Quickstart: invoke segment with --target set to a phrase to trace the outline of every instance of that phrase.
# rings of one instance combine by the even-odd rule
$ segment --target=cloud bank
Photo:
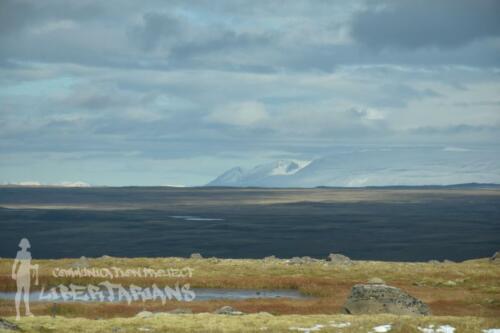
[[[283,158],[311,160],[340,149],[374,145],[385,147],[397,145],[477,148],[494,145],[500,138],[500,25],[498,0],[466,1],[316,1],[296,0],[287,2],[235,1],[116,1],[4,0],[0,5],[0,182],[11,183],[32,179],[45,183],[60,183],[66,179],[82,179],[94,185],[203,184],[233,165],[253,165]]]

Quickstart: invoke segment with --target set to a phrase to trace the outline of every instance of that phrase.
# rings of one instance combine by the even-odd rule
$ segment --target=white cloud
[[[269,118],[269,116],[264,105],[261,103],[253,101],[247,101],[245,102],[228,104],[222,108],[213,112],[205,118],[209,121],[222,124],[242,126],[252,126]]]
[[[70,181],[66,181],[62,182],[58,185],[65,187],[90,187],[91,185],[85,182],[81,181],[69,182]]]
[[[22,181],[20,182],[15,185],[26,186],[41,186],[42,184],[40,182],[36,181]]]

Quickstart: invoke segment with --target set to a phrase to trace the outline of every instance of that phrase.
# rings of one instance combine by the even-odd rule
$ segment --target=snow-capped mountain
[[[379,148],[337,152],[325,157],[309,161],[281,160],[257,166],[247,170],[240,167],[232,168],[210,182],[207,186],[229,186],[290,187],[340,186],[345,187],[382,186],[417,185],[445,185],[469,183],[500,183],[500,160],[498,152],[485,149],[456,149],[429,147],[402,147],[397,148]]]
[[[279,160],[271,163],[259,165],[247,171],[246,171],[240,167],[233,168],[225,172],[209,183],[208,186],[269,186],[264,184],[266,184],[272,179],[293,175],[309,165],[311,161],[291,160]]]

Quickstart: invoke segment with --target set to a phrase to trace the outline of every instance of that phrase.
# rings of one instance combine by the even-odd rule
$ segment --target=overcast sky
[[[130,185],[203,184],[234,165],[247,166],[283,158],[310,159],[324,156],[340,147],[403,146],[472,147],[496,145],[500,140],[500,0],[294,1],[196,1],[0,0],[0,183],[84,181],[96,185]]]

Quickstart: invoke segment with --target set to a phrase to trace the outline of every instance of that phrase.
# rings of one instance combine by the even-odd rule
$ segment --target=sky
[[[202,185],[235,165],[250,166],[279,159],[309,160],[324,157],[340,149],[365,150],[371,147],[433,147],[458,151],[498,146],[500,139],[500,0],[311,1],[307,0],[274,1],[247,0],[190,1],[80,0],[0,0],[0,183],[36,182],[50,184],[79,181],[95,185]]]

